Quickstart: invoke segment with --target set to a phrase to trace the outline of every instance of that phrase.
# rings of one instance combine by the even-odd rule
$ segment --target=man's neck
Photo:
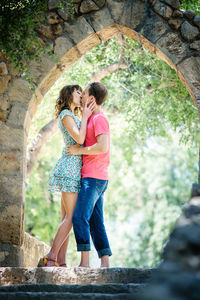
[[[100,105],[96,105],[96,107],[94,111],[93,110],[93,114],[97,113],[102,111],[102,107]]]

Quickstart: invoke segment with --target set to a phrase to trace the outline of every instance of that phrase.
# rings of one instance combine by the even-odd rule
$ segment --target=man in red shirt
[[[108,92],[104,85],[98,82],[94,82],[89,84],[83,92],[82,101],[83,105],[87,101],[95,100],[96,104],[96,108],[93,113],[88,119],[86,136],[84,146],[77,145],[69,146],[67,150],[68,154],[78,155],[83,154],[83,164],[81,172],[82,178],[81,186],[72,220],[73,224],[74,232],[77,244],[77,250],[81,252],[81,267],[89,267],[90,235],[91,235],[94,245],[101,260],[101,267],[109,267],[109,258],[112,254],[109,244],[104,224],[103,215],[103,196],[108,184],[108,168],[110,161],[110,135],[109,124],[107,119],[101,110],[102,105],[107,98]]]

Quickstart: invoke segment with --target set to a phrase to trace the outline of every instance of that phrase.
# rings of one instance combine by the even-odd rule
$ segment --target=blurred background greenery
[[[29,135],[29,144],[34,139],[40,129],[53,119],[55,102],[62,87],[67,84],[79,83],[83,87],[100,73],[102,77],[101,81],[109,89],[109,97],[104,106],[104,110],[110,122],[111,134],[111,158],[109,187],[106,193],[104,206],[105,216],[105,222],[113,254],[111,261],[111,267],[154,267],[160,263],[162,251],[170,233],[185,204],[189,200],[192,183],[198,182],[199,124],[197,109],[188,92],[174,71],[166,64],[134,41],[123,36],[117,36],[111,40],[105,41],[87,53],[68,70],[63,74],[45,96],[33,119]],[[50,173],[61,153],[63,145],[61,133],[57,132],[42,148],[34,168],[26,182],[26,197],[25,228],[27,232],[50,245],[60,221],[60,196],[48,192],[47,185]],[[67,259],[68,266],[78,265],[79,255],[76,251],[74,236],[72,231]],[[105,77],[105,68],[116,63],[120,64],[123,69],[117,68],[115,72],[108,71]],[[94,248],[92,248],[91,257],[93,267],[98,267],[99,263]],[[181,1],[182,7],[197,9],[196,1],[190,1],[190,7],[187,1]]]

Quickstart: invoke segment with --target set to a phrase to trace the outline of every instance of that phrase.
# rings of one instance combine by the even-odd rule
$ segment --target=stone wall
[[[24,76],[18,73],[8,62],[4,56],[0,56],[0,188],[0,253],[5,250],[10,253],[19,253],[13,261],[13,265],[19,265],[23,264],[21,257],[23,251],[22,247],[24,234],[24,211],[27,137],[32,117],[43,97],[50,88],[64,71],[71,66],[86,52],[97,45],[103,40],[111,39],[114,35],[121,33],[139,42],[146,48],[168,63],[173,68],[174,68],[192,96],[200,112],[200,16],[196,16],[193,11],[180,11],[178,0],[147,0],[75,0],[75,17],[73,18],[65,11],[60,11],[57,0],[50,0],[48,5],[47,22],[40,27],[36,29],[39,42],[43,45],[50,46],[51,51],[60,59],[58,63],[50,56],[42,54],[39,62],[33,61],[29,62],[29,69],[35,88],[34,94]]]
[[[25,232],[24,236],[23,243],[20,249],[17,246],[8,244],[1,244],[0,257],[0,264],[5,267],[13,265],[16,266],[32,267],[36,267],[37,266],[40,259],[41,258],[49,252],[50,248],[48,245],[43,242],[39,241],[35,238],[33,237],[29,234]]]

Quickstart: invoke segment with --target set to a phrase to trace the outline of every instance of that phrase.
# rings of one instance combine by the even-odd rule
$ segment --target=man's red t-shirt
[[[102,112],[97,112],[89,117],[87,125],[87,129],[84,147],[92,146],[93,144],[97,143],[97,141],[96,137],[99,135],[104,134],[108,135],[109,143],[109,148],[107,152],[102,154],[94,155],[83,155],[83,164],[81,172],[82,178],[86,177],[90,177],[98,179],[107,180],[108,180],[108,168],[110,161],[110,133],[108,120]]]

